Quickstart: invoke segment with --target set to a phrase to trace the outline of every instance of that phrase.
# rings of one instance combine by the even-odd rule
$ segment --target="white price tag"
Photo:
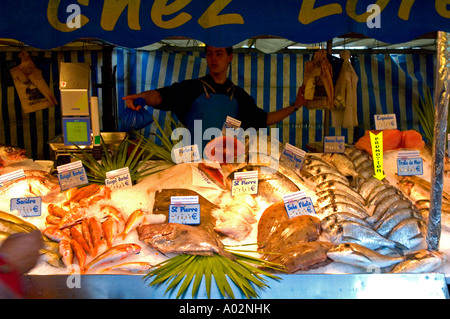
[[[172,157],[174,161],[176,164],[185,163],[196,162],[200,161],[200,154],[198,148],[199,147],[196,144],[192,145],[186,146],[179,148],[173,149],[172,152]]]
[[[235,196],[241,194],[258,194],[258,171],[254,171],[242,172],[236,172],[234,175],[234,180],[232,181],[231,192],[231,196]]]
[[[375,129],[378,130],[397,129],[396,113],[391,113],[393,114],[378,114],[374,115],[375,123]]]
[[[344,153],[345,149],[345,137],[343,136],[325,136],[324,139],[324,153]]]
[[[306,152],[288,143],[287,142],[280,156],[280,162],[284,163],[286,166],[298,173],[299,173],[303,165],[305,158]]]
[[[423,160],[420,156],[420,151],[398,151],[397,166],[397,174],[400,176],[406,176],[423,175]]]
[[[85,169],[83,166],[81,161],[77,161],[63,165],[57,167],[58,174],[58,178],[60,185],[62,191],[66,190],[73,187],[86,184],[89,182],[86,173]]]
[[[171,196],[171,203],[169,206],[169,212],[168,221],[172,223],[178,223],[183,224],[196,225],[200,224],[200,216],[201,211],[198,196]]]
[[[106,172],[106,174],[105,185],[112,189],[117,189],[127,187],[131,187],[132,185],[131,175],[130,175],[128,166],[123,168],[112,171]]]
[[[305,191],[300,191],[283,196],[283,200],[285,205],[285,208],[289,218],[292,218],[301,215],[312,215],[316,214],[313,203],[310,197],[306,197]]]

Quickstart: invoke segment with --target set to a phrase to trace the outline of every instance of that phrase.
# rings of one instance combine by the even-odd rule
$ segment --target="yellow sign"
[[[370,132],[370,137],[372,150],[372,154],[375,174],[374,177],[380,180],[381,180],[385,177],[383,169],[383,133],[382,131],[377,134]]]

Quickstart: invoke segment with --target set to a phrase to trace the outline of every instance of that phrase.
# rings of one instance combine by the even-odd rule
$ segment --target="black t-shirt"
[[[235,98],[239,106],[239,114],[236,118],[241,121],[241,127],[245,129],[252,127],[256,129],[266,127],[267,113],[256,105],[253,98],[243,89],[234,85],[229,78],[224,84],[216,84],[209,74],[199,79],[192,79],[174,83],[171,85],[163,88],[157,89],[162,97],[162,103],[155,108],[167,111],[172,111],[185,126],[186,124],[186,117],[193,103],[200,95],[204,94],[206,89],[209,94],[213,93],[231,95]]]

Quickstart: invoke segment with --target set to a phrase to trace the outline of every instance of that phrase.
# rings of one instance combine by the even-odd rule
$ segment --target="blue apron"
[[[192,144],[198,144],[199,150],[202,152],[208,140],[203,141],[203,134],[206,129],[211,128],[216,128],[221,131],[226,120],[227,116],[237,118],[239,109],[238,104],[233,95],[229,96],[224,94],[208,93],[205,89],[205,93],[199,96],[192,105],[190,111],[186,116],[186,126],[191,134]],[[194,120],[202,120],[200,127],[197,122],[197,128],[194,124]]]

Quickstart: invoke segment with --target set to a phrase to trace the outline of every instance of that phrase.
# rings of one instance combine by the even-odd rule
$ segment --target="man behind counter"
[[[182,124],[186,126],[193,138],[195,129],[200,129],[194,126],[194,120],[202,120],[202,131],[208,128],[217,128],[221,130],[228,116],[240,120],[242,129],[253,128],[257,129],[267,127],[280,121],[299,109],[305,102],[303,95],[304,90],[302,86],[298,89],[296,100],[292,104],[277,111],[267,112],[258,107],[252,97],[243,89],[235,85],[228,77],[228,68],[233,58],[232,48],[218,48],[206,45],[206,59],[209,71],[207,75],[198,79],[185,80],[159,89],[146,91],[124,97],[127,107],[135,110],[134,100],[140,97],[145,98],[146,104],[160,110],[171,111],[176,115]]]

